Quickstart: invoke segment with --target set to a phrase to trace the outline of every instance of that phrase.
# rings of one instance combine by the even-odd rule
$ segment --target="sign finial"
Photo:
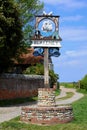
[[[52,11],[47,14],[44,10],[43,12],[43,15],[46,16],[52,16],[53,12]]]

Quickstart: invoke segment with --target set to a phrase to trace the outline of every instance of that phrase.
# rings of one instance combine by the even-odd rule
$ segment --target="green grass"
[[[58,96],[60,93],[60,89],[56,89],[55,92],[55,96]]]
[[[64,97],[59,98],[56,100],[64,100],[72,97],[74,94],[73,92],[66,92],[66,96]]]
[[[37,99],[37,97],[26,97],[28,98],[24,98],[12,99],[4,100],[0,100],[0,107],[8,106],[13,105],[21,104],[22,103],[36,101]]]
[[[87,130],[87,93],[85,93],[85,96],[81,99],[80,100],[75,102],[72,104],[74,116],[74,120],[72,122],[65,124],[58,124],[51,126],[42,126],[38,125],[26,124],[27,123],[20,122],[20,117],[18,117],[14,119],[7,122],[1,123],[0,126],[0,130]]]
[[[65,87],[68,88],[73,88],[74,86],[75,85],[71,82],[72,83],[63,82],[65,83],[60,83],[60,85]]]
[[[82,94],[87,94],[87,91],[84,89],[77,89],[77,92],[84,93]]]

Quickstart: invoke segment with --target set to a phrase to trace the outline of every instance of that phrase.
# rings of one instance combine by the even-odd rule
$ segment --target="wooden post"
[[[48,48],[44,48],[44,86],[45,88],[49,88],[49,73],[48,60]]]

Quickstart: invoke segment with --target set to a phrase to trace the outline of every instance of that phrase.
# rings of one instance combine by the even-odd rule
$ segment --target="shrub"
[[[81,89],[85,89],[87,92],[87,75],[83,76],[85,77],[80,81],[80,87]]]
[[[52,88],[54,84],[58,82],[57,81],[59,78],[58,74],[55,74],[53,70],[50,70],[49,73],[50,78],[51,82],[51,86]]]
[[[31,66],[26,69],[23,73],[23,74],[27,74],[40,75],[44,75],[44,68],[43,64],[36,64],[35,66]],[[59,80],[58,74],[54,74],[56,73],[52,70],[49,70],[49,73],[51,84],[50,84],[52,88],[54,84],[57,83],[58,78]]]
[[[26,69],[23,73],[26,74],[30,74],[43,75],[44,73],[44,68],[42,64],[36,64],[35,66],[31,66]]]

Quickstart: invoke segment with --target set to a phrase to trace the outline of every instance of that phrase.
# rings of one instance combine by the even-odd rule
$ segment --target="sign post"
[[[60,46],[61,48],[60,41],[62,40],[59,35],[59,26],[58,28],[59,22],[58,23],[59,16],[53,16],[51,11],[49,14],[48,14],[44,12],[43,11],[43,15],[36,16],[35,34],[34,35],[32,38],[32,47],[34,47],[34,53],[32,53],[36,56],[44,56],[44,88],[38,88],[38,102],[36,107],[23,107],[22,109],[21,120],[30,123],[51,125],[57,123],[65,123],[70,122],[73,118],[73,114],[72,110],[73,110],[71,106],[64,106],[62,105],[61,107],[56,105],[55,94],[55,93],[53,88],[50,88],[49,81],[49,70],[48,63],[49,57],[54,56],[58,57],[60,55],[59,50]]]
[[[48,48],[44,48],[44,86],[45,88],[49,88],[49,73],[48,60]]]
[[[58,57],[60,55],[59,50],[59,49],[61,46],[60,41],[62,40],[60,36],[59,35],[59,16],[52,15],[52,12],[48,14],[38,15],[36,17],[35,32],[35,33],[31,40],[32,40],[32,45],[30,46],[34,47],[34,56],[44,56],[44,86],[45,88],[49,88],[50,87],[49,80],[49,68],[48,63],[49,65],[48,61],[49,63],[49,57],[54,56]]]

